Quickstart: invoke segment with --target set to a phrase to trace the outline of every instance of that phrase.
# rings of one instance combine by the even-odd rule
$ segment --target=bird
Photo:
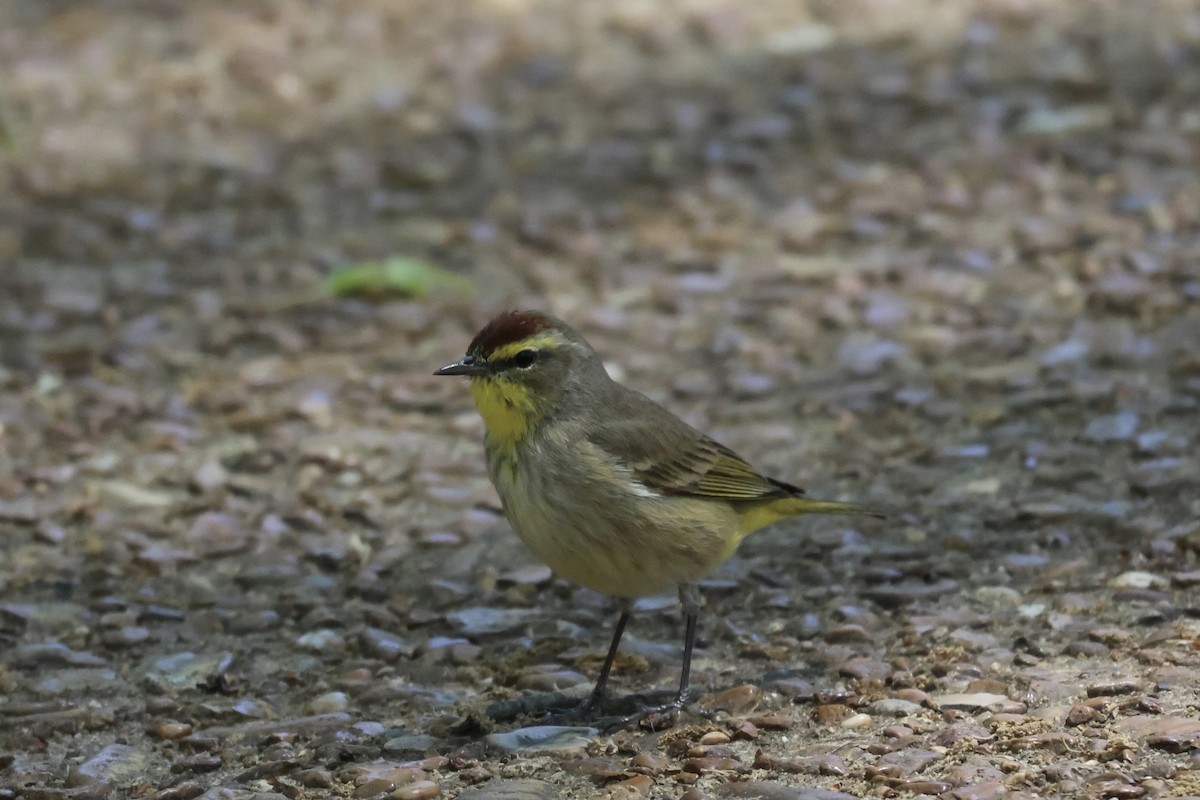
[[[578,332],[561,319],[537,310],[506,311],[492,318],[471,340],[463,357],[434,371],[435,376],[467,376],[473,401],[484,422],[487,471],[510,526],[529,549],[558,576],[616,599],[620,612],[607,654],[592,692],[576,710],[586,716],[602,706],[614,660],[637,598],[677,591],[686,626],[680,678],[674,701],[656,711],[684,710],[691,701],[690,670],[699,613],[704,602],[696,584],[734,554],[745,536],[774,522],[804,514],[884,515],[866,506],[809,498],[798,486],[763,475],[738,454],[688,424],[650,398],[611,379],[600,356]]]

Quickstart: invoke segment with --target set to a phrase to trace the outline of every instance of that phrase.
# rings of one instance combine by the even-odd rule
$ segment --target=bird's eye
[[[522,369],[526,369],[532,366],[535,362],[537,358],[537,351],[530,349],[526,349],[517,353],[513,358],[513,362],[515,366]]]

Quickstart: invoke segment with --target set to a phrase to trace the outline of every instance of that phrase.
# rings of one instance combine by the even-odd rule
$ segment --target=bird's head
[[[481,329],[471,342],[464,357],[437,370],[434,374],[441,376],[466,376],[470,378],[472,395],[488,429],[489,437],[498,440],[518,440],[524,437],[536,422],[554,412],[581,388],[603,385],[608,379],[598,356],[582,337],[560,319],[537,311],[508,311],[500,314]]]

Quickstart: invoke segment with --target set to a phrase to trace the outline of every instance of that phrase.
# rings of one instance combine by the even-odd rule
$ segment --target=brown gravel
[[[1131,798],[1199,795],[1200,425],[1200,6],[1191,2],[949,0],[897,3],[673,2],[210,2],[0,3],[0,798],[621,798],[1047,797]],[[756,534],[709,582],[694,675],[707,716],[685,714],[667,731],[547,725],[518,711],[588,690],[615,614],[604,599],[556,580],[508,532],[482,468],[479,423],[461,386],[431,378],[493,310],[512,305],[550,308],[584,330],[616,374],[786,480],[888,510],[884,525],[815,519]],[[644,600],[614,670],[614,689],[653,697],[678,675],[680,621],[672,600]],[[476,292],[389,299],[323,296],[323,281],[341,266],[396,257],[420,259],[469,278]]]

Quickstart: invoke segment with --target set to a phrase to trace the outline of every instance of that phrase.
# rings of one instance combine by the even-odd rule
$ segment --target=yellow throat
[[[470,390],[478,410],[484,421],[489,442],[503,452],[511,452],[528,434],[537,417],[531,390],[507,380],[491,378],[473,378],[470,383]]]

